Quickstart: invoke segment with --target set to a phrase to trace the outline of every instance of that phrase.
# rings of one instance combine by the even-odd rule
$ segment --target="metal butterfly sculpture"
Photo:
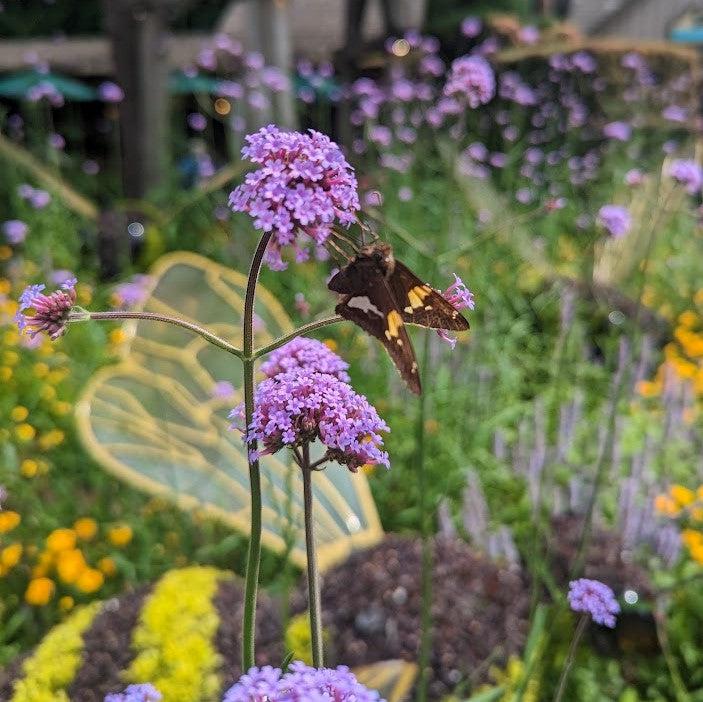
[[[355,255],[328,283],[328,289],[343,296],[335,309],[338,314],[356,324],[383,344],[410,390],[417,394],[421,394],[421,385],[416,358],[405,324],[411,324],[433,329],[452,331],[469,330],[469,323],[452,304],[428,284],[422,282],[406,265],[395,259],[391,246],[384,242],[377,242],[358,248]]]

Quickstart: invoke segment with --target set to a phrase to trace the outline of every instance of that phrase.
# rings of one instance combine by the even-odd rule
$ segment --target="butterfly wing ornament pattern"
[[[241,371],[239,360],[183,329],[165,324],[136,320],[123,325],[129,339],[121,351],[120,363],[97,372],[84,391],[76,409],[79,435],[92,456],[109,472],[150,494],[163,497],[186,510],[198,509],[249,535],[249,501],[248,464],[241,432],[231,430],[227,413],[242,400]],[[163,313],[197,321],[236,346],[241,346],[241,317],[247,278],[237,272],[191,253],[174,253],[161,258],[152,272],[152,287],[142,310]],[[376,543],[384,536],[366,477],[332,464],[315,479],[316,531],[322,568],[342,561],[351,551]],[[286,533],[295,534],[291,558],[298,566],[305,567],[302,488],[299,469],[293,467],[285,451],[261,459],[263,501],[264,545],[280,553],[286,549]],[[292,324],[276,298],[259,285],[255,321],[256,346],[263,345],[292,330]],[[310,448],[313,460],[322,455],[324,448],[316,443]]]
[[[469,330],[469,322],[442,295],[421,280],[406,266],[395,259],[391,247],[383,242],[378,242],[372,245],[361,248],[356,256],[329,281],[328,288],[342,296],[336,307],[336,312],[346,319],[353,322],[382,343],[411,391],[417,394],[421,394],[421,385],[415,353],[405,327],[406,323],[430,328],[451,331]]]

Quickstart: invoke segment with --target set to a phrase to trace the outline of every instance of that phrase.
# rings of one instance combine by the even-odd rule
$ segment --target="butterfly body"
[[[442,295],[421,280],[401,262],[396,260],[391,247],[382,241],[361,248],[354,258],[329,281],[327,288],[343,296],[336,307],[336,313],[355,323],[382,343],[411,391],[420,394],[421,386],[415,354],[405,324],[412,324],[437,329],[460,331],[469,329],[468,322]]]

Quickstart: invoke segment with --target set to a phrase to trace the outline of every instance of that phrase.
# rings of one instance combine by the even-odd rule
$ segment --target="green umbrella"
[[[51,73],[44,73],[32,70],[28,70],[12,74],[0,79],[0,96],[20,99],[26,97],[29,90],[39,85],[48,83],[67,100],[82,101],[91,101],[97,99],[97,91],[92,87],[82,82],[69,77]]]
[[[191,76],[181,72],[176,72],[171,75],[169,81],[169,89],[172,94],[184,95],[191,94],[220,94],[222,82],[221,80],[209,76],[198,74]]]

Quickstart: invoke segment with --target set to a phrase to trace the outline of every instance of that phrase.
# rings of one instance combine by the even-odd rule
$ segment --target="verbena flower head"
[[[109,81],[105,81],[98,86],[98,93],[101,100],[108,103],[121,103],[125,96],[124,92],[120,86],[113,82]]]
[[[568,597],[569,605],[573,611],[590,614],[593,621],[614,629],[616,622],[616,615],[620,613],[620,607],[611,588],[600,581],[584,578],[570,582]]]
[[[469,290],[461,278],[454,273],[455,281],[442,293],[443,297],[459,311],[466,309],[472,310],[476,307],[473,293]],[[451,346],[452,350],[456,345],[457,341],[456,337],[450,334],[445,330],[437,330],[438,335]]]
[[[230,194],[229,205],[235,211],[247,212],[253,217],[255,229],[273,233],[266,257],[269,267],[280,270],[286,267],[281,258],[282,248],[292,246],[300,262],[309,256],[309,245],[314,245],[320,253],[336,221],[346,226],[354,221],[360,206],[355,175],[338,146],[325,135],[313,130],[306,134],[295,132],[283,132],[272,124],[245,138],[248,143],[242,150],[242,156],[260,167],[246,176],[245,181]]]
[[[104,702],[161,702],[162,696],[154,686],[148,683],[134,684],[128,686],[122,693],[108,694],[105,698]]]
[[[16,245],[21,243],[25,240],[28,229],[28,226],[22,220],[7,220],[2,225],[2,230],[7,241],[11,244]]]
[[[323,343],[317,340],[303,337],[298,337],[269,354],[265,362],[261,364],[261,370],[267,377],[271,378],[281,373],[285,373],[300,368],[335,376],[338,380],[348,383],[350,379],[347,370],[350,366],[343,359],[333,352]]]
[[[285,446],[293,448],[318,439],[327,447],[326,458],[344,464],[354,473],[364,464],[382,464],[389,467],[388,454],[381,449],[383,442],[380,432],[389,432],[389,428],[364,396],[357,394],[350,386],[333,375],[317,372],[303,367],[262,381],[257,387],[253,419],[247,433],[248,442],[259,441],[263,447],[256,456],[275,453]],[[241,408],[235,408],[229,417],[241,417]]]
[[[15,320],[21,332],[26,330],[31,338],[41,332],[46,332],[53,341],[65,333],[69,313],[76,300],[76,294],[75,289],[76,279],[74,278],[63,283],[59,289],[48,295],[43,294],[46,285],[41,284],[27,286],[19,298],[19,307]],[[31,309],[35,310],[33,315],[29,315],[25,312]]]
[[[700,191],[703,184],[703,169],[695,161],[682,159],[676,159],[671,164],[669,168],[668,173],[675,181],[685,186],[686,191],[690,194],[693,195]]]
[[[620,121],[614,121],[605,125],[603,129],[603,133],[606,137],[620,141],[626,142],[630,139],[632,132],[632,127],[628,123]]]
[[[358,682],[347,666],[340,666],[334,669],[310,667],[301,662],[293,662],[287,673],[283,674],[280,669],[268,666],[261,668],[252,668],[225,694],[223,702],[384,702],[376,691],[370,690]]]
[[[453,61],[444,89],[444,94],[448,96],[456,95],[464,97],[470,107],[474,109],[489,102],[495,95],[496,86],[494,73],[489,63],[482,56],[463,56]]]
[[[612,237],[619,238],[627,234],[631,226],[631,216],[628,209],[625,207],[613,204],[609,204],[601,207],[598,212],[597,221]]]

